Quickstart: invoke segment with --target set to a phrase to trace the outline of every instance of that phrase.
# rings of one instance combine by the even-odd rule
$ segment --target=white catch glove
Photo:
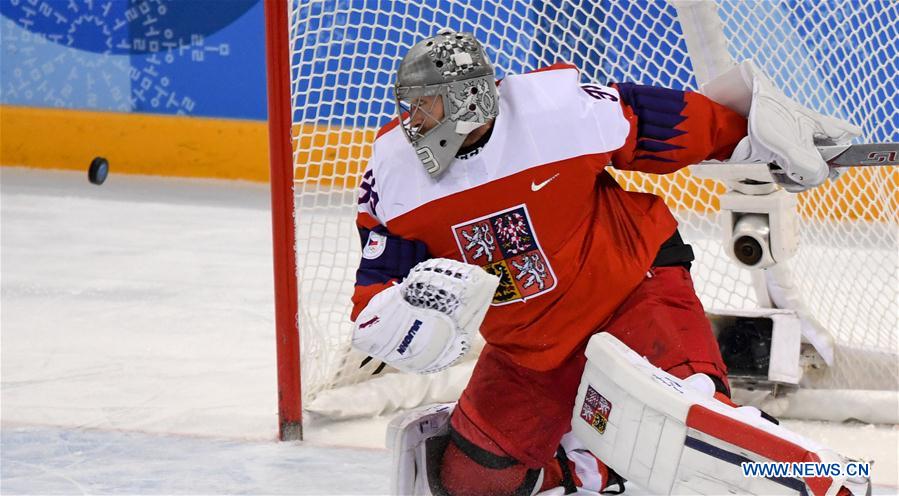
[[[484,271],[481,267],[448,259],[430,259],[415,266],[403,282],[376,294],[356,319],[352,342],[353,348],[379,359],[402,371],[427,374],[442,370],[458,362],[469,349],[472,337],[480,328],[499,282],[499,278]]]
[[[772,177],[788,191],[798,192],[820,185],[831,175],[831,171],[816,148],[816,144],[828,145],[845,144],[861,134],[861,129],[847,121],[823,115],[805,107],[787,97],[750,61],[745,61],[702,87],[702,92],[711,99],[748,117],[748,135],[736,147],[729,161],[738,163],[755,162],[773,163],[778,166],[771,168]]]

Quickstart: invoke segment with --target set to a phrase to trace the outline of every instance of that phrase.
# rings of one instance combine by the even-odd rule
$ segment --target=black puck
[[[88,175],[89,181],[94,184],[99,185],[103,184],[108,175],[109,169],[108,161],[102,157],[95,157],[92,161],[89,168]]]

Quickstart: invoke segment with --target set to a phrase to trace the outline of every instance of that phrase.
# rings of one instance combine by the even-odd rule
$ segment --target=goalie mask
[[[424,40],[413,46],[402,60],[398,70],[395,91],[400,123],[408,140],[412,145],[425,169],[434,179],[439,178],[449,166],[468,134],[498,115],[498,96],[494,72],[480,43],[469,33],[458,33],[444,28],[435,36]]]

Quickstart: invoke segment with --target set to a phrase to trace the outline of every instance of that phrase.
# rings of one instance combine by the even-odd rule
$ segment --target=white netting
[[[378,1],[292,1],[291,17],[294,158],[300,292],[304,396],[308,400],[324,390],[365,380],[376,364],[358,368],[363,358],[349,351],[349,309],[360,244],[354,224],[355,190],[377,128],[395,115],[390,86],[400,57],[414,42],[444,27],[473,32],[484,44],[500,76],[532,70],[564,59],[580,67],[584,82],[628,81],[694,90],[695,82],[675,10],[663,1],[601,1],[573,5],[566,1],[428,2],[428,6]],[[804,297],[816,317],[834,334],[840,347],[838,368],[827,372],[827,386],[897,390],[899,251],[899,171],[892,167],[849,171],[837,182],[800,195],[802,247],[792,263]],[[896,76],[899,72],[899,3],[844,1],[765,2],[721,0],[719,11],[734,60],[753,59],[785,92],[811,108],[862,124],[865,142],[899,141]],[[755,307],[748,274],[729,261],[719,240],[719,228],[714,215],[723,185],[682,172],[664,177],[615,173],[624,186],[661,194],[678,215],[683,235],[698,253],[693,273],[702,302],[708,308],[730,309]]]

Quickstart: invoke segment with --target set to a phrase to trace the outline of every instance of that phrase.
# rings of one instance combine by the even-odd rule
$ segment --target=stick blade
[[[869,144],[861,144],[834,146],[819,146],[818,150],[829,166],[833,168],[842,167],[876,166],[894,166],[899,165],[899,143],[873,143]]]

